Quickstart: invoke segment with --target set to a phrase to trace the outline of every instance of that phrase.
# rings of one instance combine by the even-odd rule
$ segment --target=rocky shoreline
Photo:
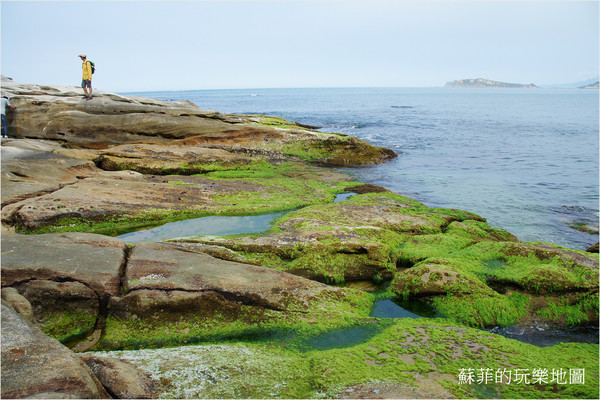
[[[541,348],[487,332],[479,328],[542,325],[553,328],[598,325],[598,254],[541,243],[522,243],[507,231],[491,227],[483,217],[461,210],[432,208],[383,188],[358,182],[331,167],[381,163],[396,156],[391,150],[375,147],[350,136],[321,132],[279,118],[205,111],[188,102],[166,102],[99,92],[86,102],[77,88],[2,82],[3,89],[16,107],[9,119],[9,139],[2,139],[2,397],[7,398],[361,398],[446,398],[483,397],[594,398],[598,391],[598,344],[569,343]],[[208,216],[256,215],[288,210],[267,232],[240,235],[175,238],[161,242],[128,244],[113,235],[177,220]],[[530,384],[459,382],[459,372],[484,370],[585,370],[585,383],[565,384],[550,377]],[[426,304],[441,318],[395,319],[371,317],[371,309],[381,298]],[[338,331],[367,334],[361,342],[318,350],[307,343]],[[360,280],[388,283],[377,293],[335,285]],[[354,193],[348,200],[333,202],[339,193]]]

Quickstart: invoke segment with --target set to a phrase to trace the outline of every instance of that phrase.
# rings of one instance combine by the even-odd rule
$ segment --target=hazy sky
[[[450,80],[482,77],[506,82],[548,84],[578,81],[597,76],[599,67],[599,1],[568,2],[548,1],[366,1],[154,1],[40,1],[34,2],[1,0],[1,73],[19,82],[67,85],[80,85],[81,63],[77,55],[83,51],[95,62],[94,87],[113,92],[164,90],[279,87],[442,86]]]

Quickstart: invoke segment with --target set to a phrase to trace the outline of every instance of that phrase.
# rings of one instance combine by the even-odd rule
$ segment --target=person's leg
[[[7,134],[7,124],[6,115],[1,115],[2,134],[2,137],[8,137]]]
[[[82,80],[82,84],[81,85],[85,94],[85,98],[91,97],[90,96],[88,93],[87,82],[84,80]]]

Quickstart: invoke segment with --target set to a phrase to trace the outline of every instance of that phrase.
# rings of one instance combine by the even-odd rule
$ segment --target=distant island
[[[579,87],[581,89],[598,89],[600,81],[596,81],[595,83]]]
[[[527,84],[521,84],[501,82],[480,78],[475,79],[469,79],[457,80],[447,83],[445,87],[475,88],[540,88],[533,83]]]

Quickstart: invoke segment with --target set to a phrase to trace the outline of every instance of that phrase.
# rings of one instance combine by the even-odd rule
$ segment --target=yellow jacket
[[[91,66],[90,62],[86,60],[86,61],[83,62],[82,67],[82,79],[85,80],[90,80],[92,79],[92,75]]]

